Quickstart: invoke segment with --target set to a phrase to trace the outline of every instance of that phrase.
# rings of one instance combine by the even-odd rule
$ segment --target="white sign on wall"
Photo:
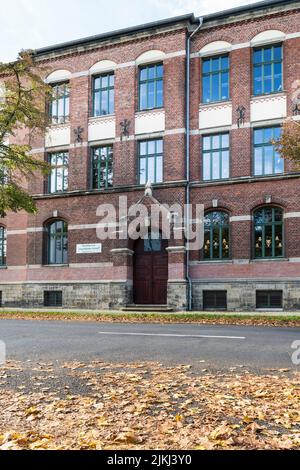
[[[98,253],[102,253],[102,244],[77,244],[76,249],[76,253],[79,254],[87,254]]]

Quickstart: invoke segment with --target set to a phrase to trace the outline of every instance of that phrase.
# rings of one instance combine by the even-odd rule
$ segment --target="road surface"
[[[84,362],[95,359],[116,362],[157,361],[167,364],[189,364],[199,367],[223,368],[241,366],[259,370],[271,368],[292,368],[299,369],[300,366],[293,365],[291,358],[294,351],[291,346],[294,341],[300,340],[300,328],[287,328],[183,324],[125,324],[90,322],[36,321],[10,320],[0,320],[0,340],[6,343],[7,360],[58,361],[79,360]]]

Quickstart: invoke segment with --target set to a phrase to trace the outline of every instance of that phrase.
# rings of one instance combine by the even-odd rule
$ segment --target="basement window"
[[[0,307],[3,307],[2,295],[2,291],[0,291]]]
[[[259,309],[282,309],[283,305],[283,295],[282,291],[268,290],[262,291],[258,290],[260,291],[256,291],[256,308]]]
[[[62,291],[44,291],[44,306],[47,307],[62,307]]]
[[[216,290],[218,291],[203,291],[203,308],[204,310],[221,311],[226,311],[227,309],[227,291],[220,291]]]

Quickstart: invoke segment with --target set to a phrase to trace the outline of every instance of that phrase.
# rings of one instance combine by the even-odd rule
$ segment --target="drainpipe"
[[[195,30],[190,34],[188,32],[186,43],[186,206],[189,207],[190,201],[190,58],[191,40],[193,36],[197,33],[202,26],[203,22],[203,18],[199,18],[199,24]],[[192,311],[192,281],[190,277],[189,270],[190,253],[187,249],[186,256],[186,277],[188,284],[188,311]],[[190,227],[190,215],[188,210],[186,215],[186,219],[187,243],[189,243]]]

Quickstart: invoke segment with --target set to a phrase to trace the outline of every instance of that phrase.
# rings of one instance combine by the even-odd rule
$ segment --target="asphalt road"
[[[10,320],[0,320],[0,340],[6,343],[7,359],[41,361],[79,360],[84,362],[95,359],[114,362],[157,361],[168,364],[190,364],[200,367],[225,368],[243,365],[255,369],[280,368],[300,368],[292,363],[291,356],[294,351],[291,346],[293,342],[300,339],[300,328],[283,328],[240,326],[211,326],[188,324],[157,325],[151,324],[120,324],[88,322],[61,322]]]

